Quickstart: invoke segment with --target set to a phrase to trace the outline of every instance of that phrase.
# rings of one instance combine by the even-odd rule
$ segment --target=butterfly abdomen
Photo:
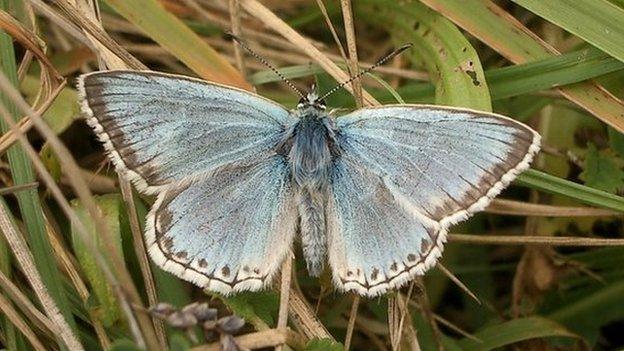
[[[329,141],[331,133],[324,118],[315,118],[315,116],[303,116],[293,129],[292,140],[292,146],[288,154],[294,186],[298,191],[298,209],[300,220],[301,241],[308,271],[313,276],[318,276],[322,272],[326,258],[327,245],[325,211],[332,161],[332,154]]]
[[[300,189],[298,208],[300,219],[301,242],[304,256],[308,272],[312,276],[320,276],[323,270],[327,254],[327,246],[325,212],[325,197],[319,193],[310,193],[309,189]]]

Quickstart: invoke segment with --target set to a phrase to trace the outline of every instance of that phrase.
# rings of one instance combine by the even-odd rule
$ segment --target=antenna
[[[297,87],[280,72],[272,65],[266,60],[258,54],[256,53],[250,48],[238,37],[231,33],[227,32],[226,34],[226,39],[230,39],[234,41],[263,64],[271,70],[283,81],[302,98],[305,99],[306,97]]]
[[[366,69],[360,72],[346,81],[336,86],[319,98],[319,100],[323,100],[343,87],[364,75],[370,72],[387,61],[396,56],[400,54],[404,51],[412,47],[413,45],[412,43],[408,43],[398,48]]]

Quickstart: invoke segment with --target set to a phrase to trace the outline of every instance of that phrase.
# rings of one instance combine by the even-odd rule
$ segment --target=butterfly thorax
[[[309,109],[306,114],[301,115],[300,119],[293,128],[292,135],[292,145],[288,155],[291,167],[293,180],[300,187],[309,189],[312,191],[319,191],[325,188],[327,185],[332,158],[332,153],[330,149],[331,131],[328,118],[324,112]],[[322,112],[324,116],[318,116]]]
[[[332,163],[336,153],[334,149],[334,132],[330,118],[324,110],[315,106],[310,105],[297,108],[296,113],[300,119],[290,130],[284,147],[289,148],[287,155],[290,166],[293,185],[298,194],[297,201],[300,223],[301,238],[304,256],[306,260],[309,273],[314,276],[318,276],[322,272],[326,255],[326,231],[325,210]]]

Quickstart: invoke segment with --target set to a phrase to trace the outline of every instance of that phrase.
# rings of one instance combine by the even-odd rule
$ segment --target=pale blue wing
[[[269,282],[290,250],[295,230],[297,216],[293,202],[288,165],[282,156],[276,155],[262,161],[221,168],[202,179],[196,179],[187,185],[169,187],[159,195],[147,218],[146,241],[151,257],[163,269],[204,288],[226,294],[236,291],[261,289]]]
[[[527,126],[504,116],[464,109],[414,105],[397,105],[362,109],[337,119],[337,139],[341,154],[339,164],[346,170],[337,174],[364,173],[368,175],[358,180],[361,188],[359,192],[352,189],[358,182],[349,180],[347,176],[339,176],[333,181],[336,218],[340,230],[333,231],[335,241],[345,243],[336,250],[345,250],[345,259],[373,264],[387,276],[390,267],[388,257],[378,257],[379,261],[369,261],[356,255],[371,254],[351,249],[367,242],[389,237],[399,241],[391,244],[386,254],[398,261],[405,260],[405,248],[411,252],[424,252],[418,245],[423,239],[436,244],[431,252],[440,252],[446,231],[453,224],[486,207],[493,198],[514,179],[518,173],[527,168],[534,155],[539,149],[540,136]],[[402,210],[427,229],[422,229],[406,220],[393,219],[386,230],[369,222],[370,230],[362,226],[363,220],[369,216],[365,211],[378,211],[382,214],[381,208]],[[367,282],[342,286],[370,295],[372,267],[361,267]],[[362,189],[379,187],[392,196],[362,199]],[[356,203],[375,200],[362,206],[362,214],[353,217],[341,202]],[[336,281],[348,281],[345,269],[333,269]],[[382,282],[377,286],[397,286],[397,282],[404,282],[404,278]],[[412,276],[429,267],[425,265],[421,268],[407,269],[407,276]],[[386,290],[379,288],[374,293],[379,293]],[[346,235],[350,231],[357,234]]]
[[[440,248],[445,240],[446,232],[442,230],[438,223],[405,210],[396,200],[395,195],[379,176],[360,163],[355,163],[347,158],[341,158],[335,164],[331,178],[332,188],[328,204],[327,217],[329,262],[332,269],[334,284],[343,291],[353,291],[365,296],[376,296],[389,290],[399,287],[416,274],[420,274],[433,265],[441,253]]]
[[[500,190],[511,181],[520,170],[526,168],[534,155],[539,149],[540,136],[527,126],[504,116],[464,109],[414,105],[397,105],[359,110],[337,119],[340,146],[344,151],[344,157],[364,164],[380,176],[385,177],[425,215],[437,221],[450,220],[449,216],[463,211],[476,204],[492,190]]]
[[[274,148],[292,121],[288,111],[278,104],[248,92],[187,77],[154,72],[120,71],[103,71],[80,76],[78,83],[83,112],[88,115],[88,121],[105,145],[118,169],[129,176],[141,190],[154,193],[166,184],[209,171],[233,162],[255,157]]]

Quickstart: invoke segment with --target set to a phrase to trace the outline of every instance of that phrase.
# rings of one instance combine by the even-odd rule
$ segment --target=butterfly
[[[521,171],[526,170],[540,146],[540,135],[526,125],[504,116],[462,108],[404,104],[362,108],[337,118],[327,112],[325,103],[314,91],[303,97],[292,112],[275,102],[243,90],[188,77],[147,71],[103,71],[82,75],[77,82],[82,111],[120,173],[132,181],[140,192],[157,195],[146,220],[145,239],[151,257],[161,268],[199,286],[222,294],[261,289],[270,283],[298,238],[309,274],[318,276],[328,263],[336,288],[372,297],[397,288],[434,266],[442,252],[450,226],[485,208]]]

